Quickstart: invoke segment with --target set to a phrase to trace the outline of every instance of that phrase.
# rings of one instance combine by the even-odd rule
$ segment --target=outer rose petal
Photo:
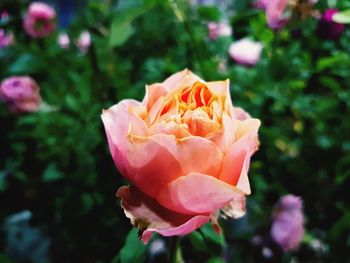
[[[127,177],[126,168],[127,163],[126,158],[125,147],[127,134],[129,126],[129,116],[128,111],[129,107],[141,105],[138,101],[132,100],[123,100],[117,104],[107,110],[103,110],[101,117],[104,124],[105,129],[111,154],[116,166],[120,172],[123,176]]]
[[[241,201],[241,209],[244,210],[245,203],[242,197],[244,197],[243,193],[235,187],[225,183],[211,176],[198,173],[191,173],[186,176],[183,176],[170,183],[159,192],[157,200],[160,204],[176,212],[186,214],[193,214],[212,213],[219,209],[223,208],[232,201],[237,200]]]
[[[199,228],[209,221],[209,215],[196,215],[194,216],[186,215],[174,212],[163,207],[155,201],[134,187],[124,186],[118,189],[117,195],[122,198],[122,206],[127,217],[131,220],[132,224],[139,228],[141,233],[141,238],[145,244],[147,243],[151,237],[153,232],[157,232],[164,236],[185,235]]]
[[[233,107],[234,119],[237,119],[243,121],[249,118],[251,118],[250,114],[246,112],[243,108],[239,107]]]
[[[193,136],[178,140],[172,135],[157,134],[152,136],[153,139],[158,142],[162,146],[167,148],[179,163],[182,169],[181,175],[186,175],[191,172],[207,174],[218,178],[220,171],[223,158],[223,154],[219,147],[209,140],[201,137]]]
[[[249,169],[251,155],[256,151],[258,147],[257,130],[260,124],[260,121],[256,119],[248,119],[241,123],[250,123],[250,131],[245,130],[248,129],[245,124],[244,126],[244,134],[241,130],[241,137],[226,151],[221,172],[219,179],[231,185],[236,186],[246,194],[250,194],[250,188],[247,174]]]
[[[178,161],[168,149],[152,137],[139,137],[130,135],[127,140],[125,160],[127,165],[127,169],[128,179],[146,194],[154,198],[157,196],[158,191],[165,185],[174,180],[183,174],[181,167]]]

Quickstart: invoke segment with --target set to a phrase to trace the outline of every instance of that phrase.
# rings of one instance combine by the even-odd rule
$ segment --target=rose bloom
[[[303,223],[302,202],[300,198],[296,196],[292,195],[287,195],[282,197],[276,206],[274,214],[274,220],[271,229],[271,236],[274,241],[281,246],[282,249],[286,252],[296,249],[301,241],[303,237],[304,231]]]
[[[69,48],[70,42],[69,36],[65,33],[61,33],[60,35],[59,33],[58,39],[57,41],[59,45],[62,49],[66,49]]]
[[[322,17],[319,22],[317,30],[318,35],[324,38],[329,39],[336,39],[340,37],[345,29],[345,25],[335,22],[332,20],[333,16],[334,15],[339,12],[337,9],[328,9],[323,13]]]
[[[231,36],[232,32],[232,29],[230,25],[226,22],[218,22],[220,23],[213,22],[209,22],[208,24],[209,38],[212,40],[214,40],[221,36]]]
[[[38,110],[41,103],[41,97],[39,93],[39,88],[36,82],[31,78],[27,76],[13,76],[15,77],[10,77],[2,81],[0,85],[0,100],[4,101],[8,106],[11,111],[15,113],[29,112],[33,112]]]
[[[230,45],[229,49],[229,53],[232,59],[233,59],[238,63],[244,65],[250,66],[254,65],[260,60],[261,52],[263,48],[263,45],[259,42],[255,42],[249,39],[242,39],[240,40],[235,42]]]
[[[242,114],[243,109],[232,107],[229,89],[229,80],[223,81],[206,82],[186,69],[171,76],[163,82],[146,86],[146,95],[142,102],[131,100],[123,100],[102,113],[102,117],[111,153],[115,163],[121,174],[130,182],[132,186],[122,186],[116,194],[122,198],[122,205],[126,215],[135,226],[139,228],[142,239],[146,244],[154,231],[164,236],[183,235],[190,233],[211,220],[216,230],[220,229],[215,218],[220,212],[227,217],[239,217],[245,213],[245,195],[250,194],[248,175],[251,155],[257,150],[259,143],[257,133],[261,121],[251,118],[249,114]]]
[[[23,24],[24,28],[28,35],[34,38],[38,38],[45,37],[51,34],[55,29],[56,25],[55,21],[56,17],[56,13],[54,9],[50,6],[45,3],[39,2],[34,2],[30,4],[30,5],[26,13]]]
[[[12,45],[14,42],[14,38],[12,33],[6,34],[4,30],[0,28],[0,48],[6,47]]]
[[[89,48],[91,44],[91,36],[89,32],[87,31],[83,31],[80,35],[77,41],[76,42],[77,47],[79,48],[82,53],[86,53]]]

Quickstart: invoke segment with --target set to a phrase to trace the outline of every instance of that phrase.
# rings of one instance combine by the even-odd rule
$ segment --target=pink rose
[[[221,36],[231,36],[232,32],[232,29],[230,25],[226,22],[218,22],[220,23],[213,22],[209,22],[208,24],[209,38],[212,40],[214,40]]]
[[[287,195],[282,197],[276,206],[274,216],[274,220],[271,229],[271,236],[274,241],[280,245],[285,252],[295,250],[298,246],[303,237],[304,231],[303,223],[302,202],[300,198],[296,196],[292,195]]]
[[[28,35],[34,38],[38,38],[45,37],[51,34],[55,30],[56,24],[55,22],[56,14],[55,10],[50,6],[45,3],[39,2],[34,2],[30,4],[30,5],[26,13],[23,24],[24,28]]]
[[[65,49],[69,48],[70,43],[70,39],[69,37],[66,33],[63,33],[59,34],[57,42],[58,42],[59,46],[63,49]]]
[[[12,33],[6,34],[4,30],[0,28],[0,48],[6,47],[12,45],[14,42],[14,38]]]
[[[189,233],[211,220],[217,230],[216,216],[220,210],[225,216],[238,217],[245,213],[245,195],[250,194],[248,175],[251,155],[257,150],[259,143],[257,133],[261,121],[246,116],[238,119],[230,98],[229,80],[224,81],[206,82],[187,69],[171,76],[163,82],[146,86],[146,95],[142,102],[131,100],[124,100],[102,112],[102,118],[106,132],[110,150],[114,161],[121,174],[130,182],[132,186],[124,186],[119,189],[117,195],[122,198],[122,205],[126,215],[140,231],[142,239],[146,244],[154,231],[164,236],[184,235]]]
[[[39,92],[39,88],[37,84],[34,80],[27,76],[13,76],[15,77],[10,77],[2,81],[0,85],[0,99],[6,103],[11,111],[16,113],[29,112],[33,112],[38,110],[41,103],[41,98]]]
[[[89,32],[87,31],[83,31],[80,35],[77,41],[76,42],[77,47],[79,48],[82,53],[86,53],[89,48],[91,44],[91,36]]]
[[[270,0],[256,0],[254,3],[254,5],[256,8],[265,9],[268,4]]]
[[[260,42],[255,42],[249,39],[242,39],[231,44],[229,48],[229,53],[232,58],[233,59],[237,62],[241,64],[249,66],[254,65],[260,60],[260,57],[263,46]]]
[[[333,16],[339,12],[337,9],[327,9],[323,13],[318,25],[317,31],[318,35],[324,38],[329,39],[336,39],[340,37],[343,33],[345,29],[345,25],[340,23],[334,22],[332,18],[333,18]]]
[[[288,21],[289,17],[285,12],[288,6],[288,0],[272,0],[270,1],[269,1],[266,7],[266,15],[268,24],[270,28],[274,29],[278,29],[284,26],[287,21]]]

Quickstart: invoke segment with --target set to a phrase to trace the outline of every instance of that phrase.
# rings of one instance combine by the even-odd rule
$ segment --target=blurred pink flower
[[[23,24],[24,28],[28,35],[34,38],[38,38],[45,37],[51,34],[55,30],[56,24],[55,22],[56,14],[55,10],[50,6],[45,3],[39,2],[34,2],[30,4],[30,5],[26,13]]]
[[[39,93],[39,88],[36,82],[31,78],[27,76],[14,76],[5,79],[1,82],[0,87],[0,100],[4,101],[12,112],[16,113],[29,112],[33,112],[38,110],[41,103],[41,97]]]
[[[89,32],[90,31],[83,31],[80,35],[77,41],[76,42],[77,47],[79,48],[82,53],[86,53],[89,48],[91,44],[91,36]]]
[[[229,53],[230,55],[237,63],[250,66],[255,64],[259,61],[262,49],[263,49],[263,45],[259,42],[255,42],[249,39],[242,39],[240,40],[235,42],[230,45],[229,49]]]
[[[0,48],[2,48],[13,44],[14,42],[14,38],[12,33],[6,34],[4,30],[0,28]]]
[[[295,250],[298,246],[302,239],[304,234],[302,206],[302,202],[301,198],[290,194],[285,196],[281,198],[276,206],[275,211],[273,216],[274,220],[271,229],[271,236],[274,241],[280,245],[285,252]]]
[[[288,6],[288,0],[272,0],[270,1],[269,1],[266,7],[266,15],[268,24],[270,28],[274,29],[278,29],[284,26],[287,21],[288,21],[289,17],[285,12]]]
[[[322,17],[319,22],[317,30],[318,35],[324,38],[332,39],[336,39],[340,37],[345,29],[345,25],[333,21],[333,15],[334,15],[339,12],[337,9],[328,9],[323,13]]]
[[[209,38],[213,40],[214,40],[221,36],[231,36],[232,32],[232,29],[230,25],[226,22],[222,21],[223,22],[209,22],[208,24]]]
[[[65,33],[60,33],[58,37],[58,42],[59,46],[63,49],[65,49],[69,48],[70,43],[70,39],[68,35]]]
[[[270,0],[256,0],[254,3],[254,5],[256,8],[265,9]]]

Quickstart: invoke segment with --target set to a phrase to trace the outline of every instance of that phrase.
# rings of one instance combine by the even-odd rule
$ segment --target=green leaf
[[[147,246],[146,246],[138,239],[137,230],[136,228],[132,228],[129,232],[124,245],[120,252],[119,256],[120,260],[121,263],[135,263],[144,262],[144,258],[145,260]]]
[[[130,22],[119,23],[118,20],[117,22],[113,22],[111,31],[110,46],[113,47],[119,46],[126,42],[127,40],[135,31],[133,27]]]
[[[37,57],[33,56],[32,54],[26,53],[17,58],[13,64],[9,66],[8,73],[11,74],[29,74],[36,73],[42,70],[44,65],[42,60]]]
[[[49,182],[58,180],[62,178],[63,176],[63,174],[57,169],[57,165],[54,163],[50,163],[45,170],[42,175],[42,181],[45,182]]]
[[[343,11],[337,13],[332,16],[332,20],[335,22],[343,24],[349,24],[350,22],[350,9]]]
[[[156,2],[152,1],[153,2],[147,2],[147,1],[139,6],[122,10],[118,12],[116,12],[115,17],[112,23],[111,28],[110,42],[110,46],[113,47],[119,46],[126,42],[128,39],[135,31],[132,25],[132,23],[135,19],[143,14],[155,5]]]
[[[209,263],[225,263],[226,262],[223,258],[215,257],[216,258],[211,258],[206,262]]]

